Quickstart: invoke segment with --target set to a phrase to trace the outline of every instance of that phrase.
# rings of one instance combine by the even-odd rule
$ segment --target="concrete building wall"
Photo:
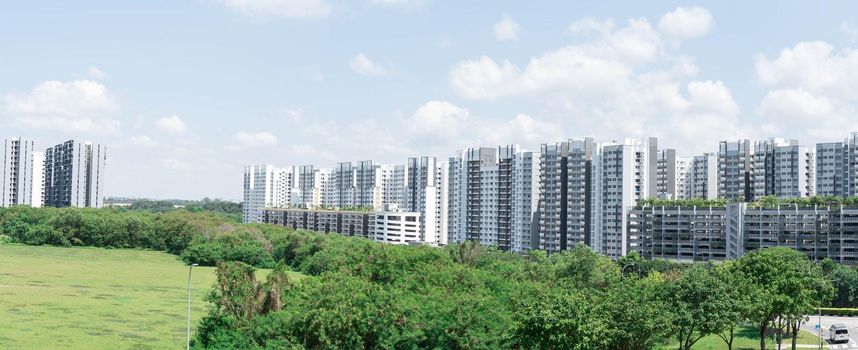
[[[752,199],[753,173],[753,165],[752,150],[750,140],[740,140],[735,142],[721,141],[719,145],[718,158],[718,198],[726,198],[732,200],[738,200],[743,201]]]
[[[34,182],[38,181],[40,176],[35,173],[34,167],[32,162],[34,150],[34,142],[16,138],[3,140],[2,149],[2,168],[0,168],[0,206],[5,207],[16,205],[32,205]]]
[[[101,207],[103,203],[105,180],[104,174],[107,157],[106,146],[99,144],[71,140],[45,150],[44,177],[44,205],[54,207]]]

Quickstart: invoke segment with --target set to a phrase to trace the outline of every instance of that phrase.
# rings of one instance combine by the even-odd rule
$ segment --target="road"
[[[828,339],[828,328],[834,324],[845,324],[849,329],[850,339],[849,343],[829,344],[825,343],[826,349],[845,350],[858,350],[858,342],[855,341],[858,339],[858,317],[842,317],[822,316],[821,320],[822,336],[823,339]],[[802,326],[802,329],[818,334],[818,331],[815,327],[819,320],[818,316],[814,315]]]

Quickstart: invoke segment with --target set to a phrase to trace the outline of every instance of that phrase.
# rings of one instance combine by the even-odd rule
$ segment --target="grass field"
[[[0,244],[0,349],[184,349],[186,335],[187,267],[176,257],[165,253],[148,251],[6,245]],[[192,280],[192,330],[206,312],[209,304],[203,300],[212,288],[215,277],[213,267],[195,267]],[[289,277],[302,278],[300,274],[295,273]]]
[[[752,328],[742,328],[737,330],[733,345],[733,350],[759,350],[759,338],[756,330]],[[727,348],[722,339],[717,335],[713,335],[702,338],[692,348],[696,350],[721,350]],[[800,331],[796,344],[806,344],[811,345],[818,344],[819,338],[815,335],[806,331]],[[678,349],[678,342],[669,346],[662,346],[659,350],[673,350]],[[766,342],[767,348],[776,349],[776,343],[770,338]],[[784,348],[788,348],[791,343],[791,339],[784,339]]]

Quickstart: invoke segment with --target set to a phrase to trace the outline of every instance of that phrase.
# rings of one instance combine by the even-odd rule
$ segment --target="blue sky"
[[[2,137],[21,136],[46,147],[69,138],[92,140],[110,145],[107,194],[165,198],[240,197],[242,165],[253,163],[332,166],[338,161],[370,159],[402,164],[408,156],[431,155],[446,158],[463,147],[515,143],[536,150],[539,144],[588,135],[604,141],[627,137],[658,136],[662,146],[675,147],[682,156],[717,150],[718,139],[777,137],[798,138],[804,144],[843,139],[850,130],[858,130],[858,17],[858,3],[853,1],[807,2],[629,2],[378,0],[234,0],[188,1],[0,1],[0,117]]]

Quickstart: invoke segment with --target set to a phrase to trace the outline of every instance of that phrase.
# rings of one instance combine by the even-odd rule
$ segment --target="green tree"
[[[850,308],[858,306],[858,271],[853,267],[839,264],[830,259],[826,258],[819,264],[825,274],[833,283],[836,293],[832,305],[833,307],[846,308]]]
[[[555,273],[556,278],[573,288],[588,288],[605,289],[619,282],[621,277],[621,271],[617,264],[609,258],[593,251],[587,245],[579,244],[570,251],[563,252],[552,255],[548,262],[554,264],[556,272]]]
[[[654,273],[642,279],[628,279],[621,285],[615,284],[610,288],[602,292],[601,302],[598,304],[602,314],[606,319],[611,320],[610,326],[605,335],[608,339],[609,343],[606,349],[624,350],[636,350],[651,349],[669,334],[672,321],[672,314],[669,307],[659,296],[666,282],[661,273]]]
[[[674,315],[672,332],[679,342],[679,350],[689,350],[697,341],[706,336],[720,332],[727,323],[733,322],[735,318],[731,314],[733,306],[728,298],[732,297],[714,270],[714,267],[708,266],[696,265],[684,271],[679,277],[666,283],[663,292],[663,296]]]
[[[803,253],[788,248],[779,247],[757,250],[743,257],[736,262],[736,269],[749,283],[748,293],[753,297],[754,307],[749,314],[749,319],[757,325],[760,338],[760,349],[765,350],[765,341],[767,330],[774,329],[777,333],[778,347],[786,328],[797,329],[805,315],[813,312],[831,298],[833,287],[825,278],[820,267],[810,261]],[[794,330],[793,339],[794,344],[796,335]]]
[[[526,302],[518,308],[514,316],[514,325],[510,335],[510,340],[513,347],[525,349],[560,349],[579,350],[602,349],[608,348],[608,340],[605,336],[608,332],[608,325],[610,321],[598,312],[597,301],[588,292],[568,292],[564,291],[559,293],[544,293],[535,300]]]
[[[753,308],[754,302],[749,291],[749,282],[743,278],[741,274],[736,272],[734,263],[730,260],[716,267],[715,272],[718,280],[721,285],[720,292],[724,293],[725,309],[717,335],[724,341],[727,346],[728,350],[732,350],[735,337],[736,327],[742,322],[747,319]]]

